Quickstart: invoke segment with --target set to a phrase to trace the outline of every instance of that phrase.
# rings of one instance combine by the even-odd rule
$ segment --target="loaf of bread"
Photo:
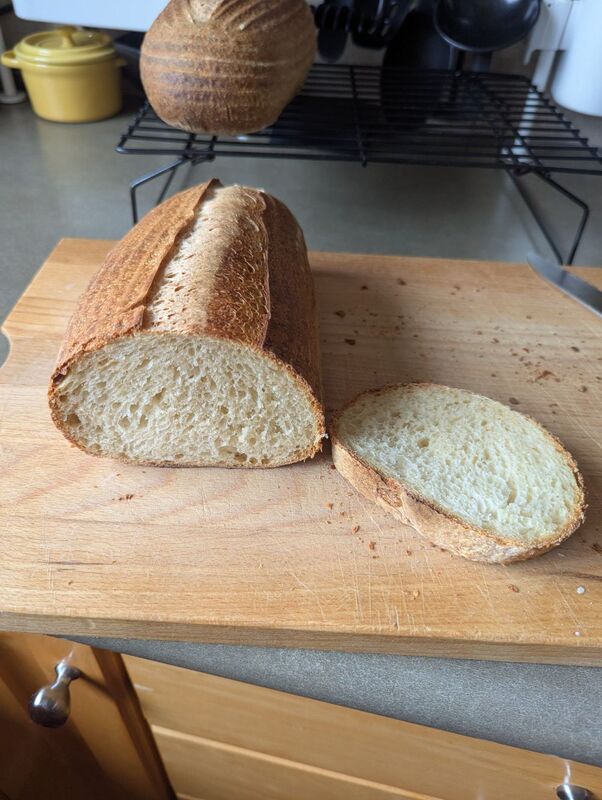
[[[257,131],[274,122],[301,87],[315,56],[316,32],[312,14],[304,0],[171,0],[149,29],[143,41],[140,64],[142,81],[149,100],[157,115],[168,124],[190,132],[207,132],[213,134],[239,134]]]
[[[554,437],[532,419],[490,399],[465,391],[432,384],[395,385],[363,393],[337,414],[332,431],[334,465],[361,492],[438,545],[454,553],[476,561],[508,563],[523,560],[549,550],[571,535],[584,519],[585,506],[583,482],[573,458]]]
[[[320,448],[325,424],[319,398],[319,360],[313,285],[303,235],[292,214],[281,202],[258,190],[240,187],[223,187],[214,180],[176,195],[150,212],[115,246],[82,297],[70,323],[50,384],[49,401],[53,421],[68,439],[87,452],[135,463],[180,466],[271,467],[312,457]]]

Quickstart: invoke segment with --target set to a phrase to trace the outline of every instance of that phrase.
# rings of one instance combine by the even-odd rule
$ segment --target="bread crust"
[[[141,51],[141,76],[147,95],[157,115],[170,125],[192,132],[206,132],[214,134],[238,134],[256,131],[274,122],[286,105],[300,89],[316,53],[316,32],[311,11],[304,0],[172,0],[154,22],[145,37]]]
[[[212,255],[198,253],[199,269],[182,289],[181,295],[170,291],[170,299],[192,293],[193,300],[176,315],[160,307],[150,314],[158,289],[166,285],[165,273],[179,243],[193,225],[197,210],[202,214],[202,205],[221,184],[214,179],[176,195],[149,212],[111,251],[81,297],[69,323],[50,383],[48,395],[52,420],[68,440],[85,450],[81,443],[72,437],[61,414],[58,387],[73,366],[84,356],[122,338],[146,333],[196,336],[233,342],[265,357],[287,372],[311,404],[317,427],[317,438],[294,461],[310,458],[320,450],[325,428],[321,397],[320,366],[314,288],[303,235],[294,217],[284,204],[259,190],[243,188],[236,192],[241,201],[250,200],[238,210],[248,224],[233,234],[213,255],[217,262],[206,276],[201,268]],[[210,219],[215,225],[215,239],[221,236],[219,215],[217,211]],[[194,302],[194,291],[206,298]],[[289,460],[268,465],[279,466]],[[204,465],[190,461],[190,466]],[[252,468],[266,465],[247,465]],[[164,462],[146,462],[160,465]]]
[[[515,541],[503,536],[469,524],[438,504],[422,496],[405,483],[387,476],[377,470],[341,441],[337,431],[337,425],[343,413],[363,396],[370,394],[377,396],[394,389],[412,390],[433,387],[448,389],[435,383],[393,384],[369,390],[358,395],[337,412],[330,425],[333,461],[338,471],[363,495],[396,516],[403,523],[411,526],[427,539],[446,550],[474,561],[507,564],[525,560],[544,553],[558,545],[572,534],[584,522],[586,506],[584,482],[574,459],[557,438],[551,434],[532,417],[527,418],[540,429],[562,455],[574,475],[579,491],[579,501],[571,517],[561,529],[529,545],[522,546]]]

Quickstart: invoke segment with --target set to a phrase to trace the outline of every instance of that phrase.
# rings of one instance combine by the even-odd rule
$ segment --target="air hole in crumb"
[[[66,421],[69,426],[76,426],[81,424],[81,420],[80,419],[76,413],[70,413]]]
[[[236,452],[234,456],[234,460],[240,463],[244,463],[247,459],[247,455],[243,453],[237,452]]]
[[[421,437],[423,438],[419,439],[417,443],[420,448],[427,448],[430,442],[428,438],[426,437]]]

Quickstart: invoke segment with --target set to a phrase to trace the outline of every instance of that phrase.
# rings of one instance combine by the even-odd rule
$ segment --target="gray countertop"
[[[303,650],[193,644],[189,643],[77,637],[77,641],[175,665],[454,732],[602,766],[602,670],[594,668],[539,665]]]
[[[374,655],[177,643],[87,639],[100,646],[411,721],[602,765],[602,670]],[[180,178],[195,182],[216,174],[225,183],[237,182],[260,186],[284,200],[300,219],[310,248],[413,255],[522,261],[529,250],[549,251],[506,176],[492,171],[376,166],[363,170],[356,165],[223,158],[216,163],[182,171]],[[122,236],[131,225],[128,182],[161,163],[157,157],[116,155],[113,150],[120,132],[127,126],[129,114],[91,125],[59,125],[36,119],[28,106],[0,106],[0,136],[4,155],[0,162],[0,313],[2,320],[58,239],[64,236],[115,238]],[[594,218],[584,238],[576,263],[598,263],[602,249],[602,180],[568,175],[563,182],[590,202]],[[557,215],[560,232],[570,233],[575,221],[565,215],[560,197],[546,198],[545,212]],[[142,200],[147,206],[158,190],[155,185]],[[0,340],[0,363],[7,351],[6,343]]]

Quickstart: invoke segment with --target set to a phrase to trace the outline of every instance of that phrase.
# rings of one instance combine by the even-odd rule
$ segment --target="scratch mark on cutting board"
[[[496,615],[496,609],[494,604],[492,601],[490,593],[488,586],[485,581],[482,585],[476,584],[475,586],[476,590],[480,593],[485,600],[486,604],[491,611],[492,619],[495,619]]]
[[[567,416],[585,435],[589,439],[600,449],[602,450],[602,446],[594,436],[582,425],[572,409],[568,409],[561,403],[557,397],[549,393],[540,381],[539,386],[548,399],[558,403],[558,405]]]
[[[371,512],[371,508],[365,505],[363,498],[358,494],[357,499],[363,510],[377,529],[379,534],[385,534],[380,524],[374,517]]]
[[[297,583],[301,587],[312,596],[315,600],[317,604],[320,614],[322,621],[326,621],[326,617],[319,594],[316,590],[313,589],[304,582],[295,572],[292,568],[287,565],[287,568],[291,576]]]
[[[569,615],[572,620],[575,627],[579,627],[580,623],[575,613],[573,608],[566,598],[563,591],[563,587],[558,584],[555,584],[555,587],[560,597],[562,603]]]
[[[353,586],[353,590],[355,598],[357,621],[361,623],[363,616],[363,610],[361,594],[358,583],[357,562],[357,554],[354,548],[352,552],[353,558],[353,568],[352,572],[354,585]]]

